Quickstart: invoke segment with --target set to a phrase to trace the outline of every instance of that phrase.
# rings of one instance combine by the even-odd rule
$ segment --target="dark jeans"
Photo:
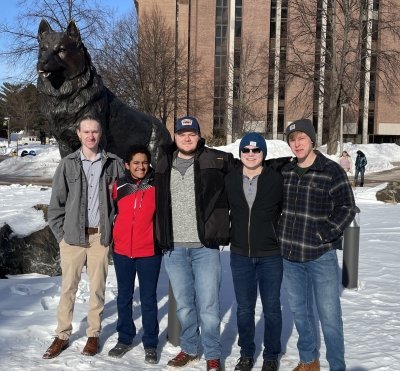
[[[278,256],[252,258],[232,253],[230,262],[237,304],[237,322],[239,337],[238,344],[241,348],[241,356],[254,358],[255,348],[254,338],[255,334],[255,309],[257,297],[257,285],[259,290],[264,314],[264,347],[263,356],[264,360],[276,360],[281,352],[281,342],[282,318],[280,298],[280,290],[282,281],[283,271],[282,258]]]
[[[156,348],[158,344],[158,336],[159,332],[157,300],[156,292],[162,257],[162,255],[138,258],[130,258],[126,256],[113,253],[114,262],[118,287],[117,307],[118,311],[118,320],[117,324],[118,338],[118,342],[126,344],[131,344],[136,334],[136,328],[132,319],[132,299],[134,291],[136,272],[138,276],[142,317],[143,333],[142,341],[144,348]]]
[[[365,167],[360,168],[362,169],[355,169],[355,186],[357,186],[358,177],[359,173],[361,178],[360,185],[361,186],[365,185],[364,184],[364,179]]]

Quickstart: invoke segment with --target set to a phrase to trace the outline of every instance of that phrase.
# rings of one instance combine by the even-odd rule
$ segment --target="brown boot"
[[[85,346],[82,352],[82,355],[91,356],[93,356],[97,354],[99,349],[99,338],[97,337],[89,337]]]
[[[56,357],[64,350],[69,346],[69,340],[64,340],[57,337],[56,337],[53,342],[50,346],[46,351],[42,357],[44,359],[51,359]]]
[[[292,371],[320,371],[320,365],[319,360],[315,360],[310,363],[305,363],[299,362],[298,366]]]
[[[172,359],[168,361],[167,366],[174,367],[183,367],[187,365],[188,363],[199,360],[199,357],[196,355],[191,355],[181,351],[179,354]]]

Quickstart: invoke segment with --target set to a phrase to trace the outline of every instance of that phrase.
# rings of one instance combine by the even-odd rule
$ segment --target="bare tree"
[[[191,57],[188,64],[186,45],[179,45],[177,58],[175,60],[175,37],[173,29],[169,26],[167,20],[155,6],[150,13],[144,14],[139,25],[136,24],[132,15],[128,15],[120,20],[116,25],[110,38],[105,42],[105,46],[95,58],[99,65],[98,69],[107,85],[116,91],[123,100],[141,110],[160,119],[165,124],[172,117],[174,109],[175,88],[177,93],[178,110],[186,110],[187,75],[189,67],[191,79],[195,79],[200,73],[200,60]],[[196,95],[196,99],[190,100],[191,106],[188,110],[199,113],[201,105],[201,99]],[[177,73],[175,77],[175,64],[178,60]]]
[[[379,24],[377,14],[372,8],[372,0],[291,0],[289,4],[290,24],[287,41],[287,53],[286,70],[289,86],[296,86],[297,93],[290,103],[293,109],[301,108],[304,116],[309,115],[318,111],[318,105],[323,105],[324,142],[328,144],[328,154],[336,153],[340,129],[340,111],[343,104],[350,104],[356,117],[361,113],[357,123],[366,127],[365,121],[368,117],[368,106],[372,96],[378,89],[391,101],[396,95],[392,93],[400,88],[400,48],[392,47],[388,44],[378,43],[379,35],[385,32],[385,38],[393,40],[392,45],[398,44],[400,37],[400,6],[397,0],[380,0]]]
[[[265,43],[255,44],[254,39],[250,36],[242,40],[242,47],[239,54],[235,51],[234,62],[228,66],[228,75],[232,80],[231,85],[233,89],[233,100],[226,99],[226,108],[232,110],[232,123],[233,137],[240,138],[245,132],[254,131],[265,131],[266,125],[266,115],[265,111],[267,104],[268,68],[268,49]]]
[[[137,74],[138,56],[137,49],[138,41],[136,16],[133,12],[121,18],[116,22],[111,33],[103,39],[102,48],[95,51],[93,56],[96,62],[96,68],[101,75],[107,87],[126,103],[136,107],[138,103],[136,96],[136,78],[131,78]]]
[[[108,19],[110,19],[111,10],[99,5],[97,1],[79,0],[38,0],[33,2],[29,0],[18,0],[17,5],[21,10],[12,24],[5,23],[0,25],[0,33],[6,37],[8,41],[8,45],[1,50],[0,56],[6,59],[11,65],[19,65],[22,71],[27,71],[21,79],[27,81],[33,81],[36,77],[35,65],[38,45],[37,40],[37,32],[39,23],[42,18],[46,18],[55,31],[64,31],[68,25],[69,21],[73,19],[78,25],[82,36],[88,49],[95,48],[97,40],[100,40],[99,36],[108,29]]]

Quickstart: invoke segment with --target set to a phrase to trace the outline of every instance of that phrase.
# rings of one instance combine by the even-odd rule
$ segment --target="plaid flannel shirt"
[[[282,216],[279,223],[279,238],[283,257],[289,260],[303,262],[317,259],[329,250],[342,248],[342,238],[343,232],[353,220],[356,212],[354,197],[350,183],[345,172],[338,164],[316,151],[317,156],[313,164],[303,176],[299,177],[295,170],[296,160],[286,165],[281,171],[284,178],[284,195]]]

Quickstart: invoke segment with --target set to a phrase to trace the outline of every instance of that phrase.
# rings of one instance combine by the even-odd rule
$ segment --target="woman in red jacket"
[[[118,288],[117,306],[118,312],[117,330],[118,334],[118,344],[108,352],[110,356],[119,358],[132,348],[132,342],[137,333],[132,317],[132,299],[134,291],[136,273],[138,275],[142,316],[143,334],[142,341],[145,351],[145,363],[158,363],[157,351],[159,327],[156,289],[159,275],[162,256],[161,251],[156,250],[154,244],[153,221],[155,210],[155,189],[153,185],[153,170],[150,165],[151,157],[149,150],[143,146],[134,146],[129,150],[125,160],[126,173],[124,177],[118,179],[113,188],[113,198],[117,208],[117,215],[114,222],[113,237],[114,246],[113,256]]]

